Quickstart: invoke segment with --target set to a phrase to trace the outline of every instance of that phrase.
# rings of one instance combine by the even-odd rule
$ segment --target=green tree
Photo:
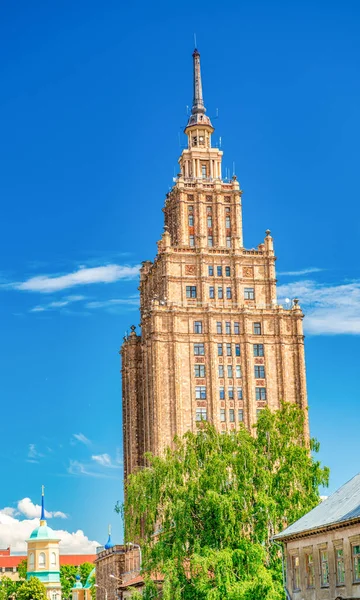
[[[89,562],[84,562],[79,566],[81,581],[82,585],[86,585],[85,584],[90,574],[93,570],[94,568],[94,564]]]
[[[4,576],[0,578],[0,600],[7,600],[12,597],[15,596],[17,588],[17,582],[15,582],[10,578],[6,576]]]
[[[26,579],[27,571],[27,560],[25,557],[23,560],[19,562],[18,567],[18,573],[20,580],[24,580]]]
[[[76,566],[72,565],[67,565],[65,564],[60,566],[60,579],[62,591],[62,598],[67,600],[71,598],[71,591],[74,586],[76,582],[76,575],[78,574],[78,570]]]
[[[304,439],[305,415],[297,406],[284,403],[279,411],[272,413],[267,408],[263,410],[257,424],[255,436],[242,427],[239,431],[226,434],[219,433],[211,426],[205,425],[195,434],[189,432],[181,439],[174,440],[174,449],[168,449],[162,457],[147,454],[148,466],[130,476],[127,483],[125,513],[126,539],[138,539],[143,547],[143,570],[148,576],[153,572],[162,572],[165,577],[163,589],[163,600],[279,600],[283,598],[280,553],[271,542],[272,535],[300,517],[319,502],[318,485],[328,485],[329,471],[312,457],[320,447],[314,439],[308,445]],[[154,586],[149,597],[158,598]]]
[[[26,581],[21,584],[17,591],[16,598],[18,600],[47,600],[46,589],[43,583],[36,577],[30,577],[30,579]]]

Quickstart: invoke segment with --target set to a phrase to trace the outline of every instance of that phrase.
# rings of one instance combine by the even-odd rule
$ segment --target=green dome
[[[94,568],[89,574],[84,587],[86,588],[90,588],[92,584],[92,579],[95,575],[96,569]]]
[[[33,531],[30,536],[29,541],[40,540],[49,540],[58,541],[58,538],[56,538],[54,531],[49,527],[46,525],[41,525],[34,530]]]

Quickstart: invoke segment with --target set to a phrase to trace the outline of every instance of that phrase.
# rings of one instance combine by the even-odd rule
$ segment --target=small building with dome
[[[53,531],[47,524],[45,516],[44,495],[44,485],[42,489],[41,514],[39,526],[33,530],[27,542],[27,581],[32,577],[36,577],[44,584],[47,594],[48,600],[61,600],[60,566],[59,547],[60,540]]]

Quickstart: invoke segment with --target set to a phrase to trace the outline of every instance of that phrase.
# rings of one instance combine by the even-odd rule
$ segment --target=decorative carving
[[[256,385],[259,386],[265,386],[265,380],[261,379],[257,379],[256,381]]]
[[[254,362],[256,363],[254,364],[264,364],[264,359],[262,358],[255,358]]]
[[[196,269],[195,265],[187,264],[185,266],[185,274],[188,275],[195,275],[196,273]]]
[[[254,272],[253,267],[243,267],[243,277],[246,278],[253,278],[254,276]]]

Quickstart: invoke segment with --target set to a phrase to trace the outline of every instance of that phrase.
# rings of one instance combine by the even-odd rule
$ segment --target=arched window
[[[56,554],[57,553],[53,552],[51,554],[51,566],[56,566]]]
[[[33,569],[34,567],[34,553],[30,553],[29,558],[29,569]]]
[[[43,552],[42,551],[39,555],[39,561],[38,559],[39,568],[45,568],[45,553]]]

